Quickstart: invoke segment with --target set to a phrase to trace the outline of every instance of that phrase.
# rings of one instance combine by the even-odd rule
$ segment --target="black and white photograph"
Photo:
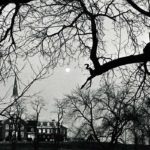
[[[0,0],[0,150],[150,150],[150,0]]]

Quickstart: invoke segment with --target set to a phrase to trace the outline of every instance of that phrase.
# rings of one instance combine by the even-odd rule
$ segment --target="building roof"
[[[21,123],[26,124],[26,121],[25,121],[19,117],[15,115],[13,115],[8,118],[2,121],[2,124],[13,120],[14,122],[14,120],[18,120],[19,118],[20,122],[23,122]]]
[[[36,126],[37,122],[38,121],[32,120],[28,120],[27,123],[27,125],[32,126]]]
[[[22,119],[18,117],[21,121],[22,122],[28,126],[36,127],[37,125],[37,128],[58,128],[58,123],[59,122],[53,121],[55,120],[49,121],[39,121],[38,124],[36,120],[29,120],[25,121]],[[14,118],[12,117],[9,118],[5,120],[0,120],[0,125],[6,123],[10,120]],[[67,129],[65,126],[61,125],[59,127],[62,128]]]

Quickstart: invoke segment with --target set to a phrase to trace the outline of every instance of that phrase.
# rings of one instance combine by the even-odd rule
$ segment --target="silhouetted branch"
[[[83,88],[86,84],[87,82],[91,80],[96,76],[100,75],[104,73],[117,67],[119,67],[125,65],[136,63],[142,63],[143,61],[143,64],[146,60],[145,61],[145,56],[144,54],[140,54],[138,55],[132,55],[116,59],[103,64],[104,65],[102,65],[97,69],[94,70],[94,75],[89,77],[86,81],[82,86],[81,88]],[[93,61],[95,61],[94,59]]]
[[[146,11],[138,6],[133,0],[126,0],[132,7],[142,14],[146,16],[150,17],[150,12],[148,11]]]
[[[19,2],[16,0],[4,0],[0,2],[1,10],[5,10],[5,6],[11,3],[14,4],[13,8],[7,12],[1,15],[1,38],[0,45],[2,50],[1,57],[2,62],[1,69],[1,73],[3,78],[13,70],[18,67],[15,63],[18,58],[22,58],[26,61],[28,57],[33,56],[31,57],[42,55],[42,63],[46,60],[49,64],[46,69],[54,68],[59,64],[63,64],[72,59],[77,59],[83,56],[88,57],[92,62],[92,72],[81,88],[82,88],[88,83],[90,87],[93,78],[117,67],[125,65],[145,62],[144,56],[138,51],[141,47],[143,42],[140,37],[144,33],[144,28],[149,20],[143,21],[143,16],[137,15],[132,8],[138,9],[141,13],[149,16],[149,12],[145,11],[136,4],[135,5],[134,0],[120,1],[110,0],[104,1],[88,1],[86,2],[82,0],[55,0],[39,1],[28,4],[33,0],[20,0]],[[126,6],[127,2],[131,6]],[[138,54],[140,55],[130,55],[132,54]],[[129,70],[126,67],[125,71]],[[147,70],[144,71],[148,74]],[[118,40],[120,41],[118,45]],[[114,44],[116,48],[115,50]],[[119,57],[124,56],[126,57]]]

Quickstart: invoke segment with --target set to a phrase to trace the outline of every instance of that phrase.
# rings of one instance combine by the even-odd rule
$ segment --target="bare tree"
[[[15,105],[12,106],[8,108],[10,109],[7,109],[4,115],[8,116],[6,115],[10,116],[8,115],[14,115],[14,114],[18,117],[23,119],[24,116],[26,111],[27,111],[25,104],[25,100],[26,99],[22,98],[20,100],[13,104]]]
[[[80,134],[81,132],[85,132],[84,129],[88,129],[86,131],[86,135],[90,134],[91,131],[94,135],[95,139],[99,142],[98,136],[96,132],[96,128],[95,124],[97,117],[101,118],[99,117],[102,115],[98,116],[97,115],[96,111],[97,111],[99,105],[96,101],[95,93],[90,91],[84,91],[83,93],[79,87],[78,89],[74,91],[69,95],[67,95],[64,99],[65,102],[67,106],[66,107],[66,114],[68,118],[67,120],[72,122],[73,126],[73,128],[76,124],[78,128],[79,129],[77,134]]]
[[[79,55],[88,57],[91,61],[88,68],[90,75],[83,85],[82,88],[86,85],[91,83],[92,79],[118,67],[124,69],[126,65],[136,63],[144,63],[150,60],[141,50],[146,46],[141,43],[145,41],[140,40],[149,24],[149,5],[148,1],[139,1],[136,3],[131,0],[116,1],[114,0],[101,1],[83,0],[75,0],[71,1],[65,0],[55,0],[39,1],[23,0],[18,2],[14,0],[7,0],[6,2],[2,1],[0,5],[1,7],[1,38],[0,42],[2,51],[1,54],[1,60],[2,64],[8,64],[1,66],[1,77],[8,76],[10,71],[17,67],[12,55],[16,60],[18,55],[24,58],[41,54],[48,63],[49,67],[54,68],[59,63],[66,61]],[[148,73],[148,71],[143,69],[145,77]],[[6,65],[9,69],[6,72]],[[109,43],[112,39],[112,44]]]
[[[82,90],[79,88],[75,90],[69,95],[65,96],[64,100],[66,104],[66,115],[71,122],[74,127],[78,128],[76,134],[85,137],[90,134],[92,134],[97,142],[109,142],[112,149],[120,142],[124,143],[128,143],[127,138],[133,137],[132,139],[130,138],[130,142],[133,141],[134,145],[141,144],[145,144],[144,133],[146,134],[145,125],[149,123],[143,123],[148,120],[145,118],[146,114],[143,109],[143,101],[141,98],[137,98],[133,101],[134,90],[129,86],[131,85],[126,85],[126,87],[116,87],[114,84],[106,83],[98,89],[94,91],[90,90]]]
[[[126,143],[126,139],[124,137],[128,128],[130,128],[132,131],[134,128],[135,122],[136,124],[139,120],[138,115],[139,111],[135,111],[133,104],[132,93],[132,91],[128,86],[124,88],[116,90],[115,89],[112,85],[107,85],[105,92],[104,92],[106,96],[102,101],[101,99],[101,103],[105,109],[106,113],[102,121],[102,135],[104,134],[105,137],[110,141],[110,145],[112,149],[114,149],[117,143],[120,142]],[[134,124],[133,127],[131,124],[133,123]]]
[[[148,144],[150,143],[150,139],[149,130],[150,132],[149,119],[150,115],[149,108],[149,97],[146,96],[142,99],[143,103],[137,108],[136,109],[136,120],[135,118],[136,124],[136,130],[138,130],[137,135],[137,139],[138,141],[136,142],[143,144]]]
[[[16,148],[16,143],[17,141],[21,141],[24,135],[21,134],[21,130],[23,126],[24,129],[24,126],[23,115],[25,115],[26,109],[25,102],[24,104],[25,100],[22,98],[21,100],[17,101],[10,107],[4,112],[3,116],[5,116],[8,120],[9,118],[9,125],[10,131],[9,129],[9,134],[6,140],[10,140],[8,141],[12,143],[11,148],[13,149],[11,150],[15,150]]]
[[[38,80],[38,81],[45,78],[46,76],[47,70],[43,65],[42,67],[38,72],[34,72],[33,78],[27,83],[22,83],[24,82],[20,81],[18,75],[16,78],[16,72],[15,75],[15,80],[13,86],[14,87],[8,90],[10,91],[7,91],[5,95],[1,98],[0,99],[0,106],[1,104],[0,110],[0,114],[1,116],[5,116],[5,113],[12,107],[17,105],[15,104],[19,104],[23,102],[21,101],[24,100],[29,96],[34,96],[35,93],[32,94],[34,95],[31,95],[27,94],[27,90],[28,92],[29,90],[34,83]],[[17,84],[20,84],[21,88],[18,88]]]
[[[33,120],[36,120],[38,122],[39,121],[39,117],[42,110],[44,109],[45,105],[44,99],[40,96],[36,96],[38,97],[36,98],[35,99],[31,101],[31,106],[34,112],[34,115],[33,115],[35,119]]]
[[[133,0],[127,0],[128,3],[135,9],[142,14],[148,17],[150,17],[150,13],[149,12],[150,8],[150,4],[149,0],[147,1],[140,1],[137,3]],[[144,8],[140,7],[143,6],[144,6]]]
[[[0,21],[0,46],[1,50],[0,55],[0,68],[1,72],[0,77],[0,81],[3,82],[12,76],[15,72],[19,73],[22,67],[18,67],[18,61],[24,59],[23,64],[28,62],[30,64],[30,58],[34,56],[39,58],[40,65],[44,68],[46,74],[49,67],[50,68],[54,68],[59,64],[65,64],[71,60],[84,57],[88,58],[90,62],[87,61],[86,68],[89,72],[89,76],[85,82],[81,87],[82,88],[91,86],[91,82],[96,76],[100,76],[107,73],[118,76],[126,81],[126,84],[130,84],[133,88],[137,88],[137,90],[132,90],[136,93],[131,99],[132,102],[137,96],[142,97],[148,91],[149,83],[149,70],[148,63],[150,59],[149,50],[149,44],[146,45],[147,41],[143,37],[147,32],[147,28],[149,28],[149,1],[143,0],[136,1],[134,0],[87,0],[49,0],[45,1],[35,0],[37,1],[23,0],[19,2],[12,0],[7,0],[0,3],[1,10]],[[84,101],[81,101],[82,109],[77,111],[90,125],[93,120],[93,114],[91,114],[93,107],[98,108],[90,101],[88,101],[85,108]],[[73,98],[72,103],[75,108],[76,104]],[[30,65],[35,73],[34,66]],[[95,132],[91,124],[91,129]],[[39,73],[38,80],[41,74]],[[128,77],[130,79],[130,83],[129,82]],[[25,88],[26,91],[29,88]]]
[[[64,135],[65,134],[61,132],[64,130],[62,130],[64,122],[65,114],[66,104],[62,101],[59,99],[55,99],[56,103],[55,101],[55,111],[53,112],[56,116],[57,120],[56,118],[56,126],[58,130],[56,134],[54,135],[55,137],[55,143],[56,141],[58,148],[59,146],[59,142],[62,141],[66,140]]]
[[[60,100],[56,99],[55,108],[56,106],[56,111],[55,111],[57,118],[57,123],[59,129],[61,127],[59,126],[63,124],[64,115],[65,115],[66,104]]]
[[[21,82],[19,75],[25,67],[24,64],[28,64],[36,77],[27,85],[27,84],[19,95],[14,101],[16,101],[25,94],[25,93],[36,80],[40,80],[50,69],[54,69],[59,64],[64,64],[69,62],[72,60],[85,57],[89,59],[85,67],[89,72],[89,76],[85,82],[81,87],[82,88],[91,86],[92,80],[97,76],[107,75],[107,73],[118,76],[128,83],[128,78],[131,79],[130,84],[132,84],[133,88],[138,88],[135,91],[135,96],[141,96],[141,90],[144,93],[149,84],[149,74],[148,61],[150,60],[149,55],[148,45],[146,46],[145,42],[147,42],[143,37],[147,31],[146,29],[149,28],[149,1],[119,0],[71,0],[73,1],[65,0],[22,0],[18,2],[17,0],[9,0],[3,1],[0,2],[0,79],[0,83],[4,82],[8,79],[15,75],[20,82]],[[35,64],[31,66],[33,57],[37,58],[41,69],[37,70],[35,68]],[[9,107],[14,104],[13,102],[1,110],[1,115]]]
[[[41,113],[44,108],[45,110],[45,104],[44,100],[41,96],[37,96],[34,100],[31,101],[31,105],[34,112],[33,117],[32,115],[32,119],[36,121],[36,127],[35,134],[34,145],[34,149],[37,150],[38,150],[38,142],[39,144],[38,137],[38,129],[37,128],[39,120],[40,113]]]

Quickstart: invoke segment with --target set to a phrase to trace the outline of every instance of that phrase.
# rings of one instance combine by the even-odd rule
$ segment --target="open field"
[[[96,143],[77,142],[72,142],[68,143],[59,144],[49,143],[42,143],[38,144],[38,150],[111,150],[111,146],[110,148],[109,145],[105,143],[106,144],[102,144],[102,147]],[[0,150],[34,150],[34,144],[32,143],[18,143],[14,145],[11,143],[0,143]],[[128,145],[118,144],[115,150],[135,150],[135,146],[133,145]],[[149,150],[150,148],[150,146],[137,145],[136,148],[136,150]]]

